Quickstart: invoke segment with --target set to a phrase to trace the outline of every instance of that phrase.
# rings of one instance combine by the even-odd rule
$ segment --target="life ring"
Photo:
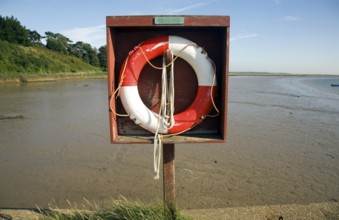
[[[216,85],[214,77],[215,72],[215,68],[203,49],[192,42],[184,38],[176,36],[161,36],[149,39],[145,41],[131,51],[125,60],[120,71],[120,79],[122,82],[120,89],[120,96],[123,106],[130,117],[134,122],[147,130],[155,133],[158,128],[158,133],[165,134],[175,134],[184,132],[190,129],[200,122],[208,113],[212,107],[212,99],[215,97]],[[191,65],[195,72],[198,80],[198,86],[197,93],[193,101],[189,107],[183,111],[174,115],[175,124],[169,129],[162,124],[158,127],[158,114],[147,108],[141,99],[138,90],[138,81],[141,71],[148,61],[164,54],[169,49],[174,55],[183,59]]]

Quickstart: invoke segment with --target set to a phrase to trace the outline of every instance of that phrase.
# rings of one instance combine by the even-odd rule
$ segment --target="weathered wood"
[[[133,27],[137,26],[140,27],[144,27],[157,26],[154,22],[154,17],[160,17],[158,16],[107,16],[106,18],[106,22],[107,26],[122,27]],[[226,27],[230,26],[230,17],[228,16],[184,16],[184,26],[221,26]],[[165,26],[171,26],[169,25],[162,25]],[[181,17],[183,16],[178,16]]]
[[[163,143],[169,144],[172,143],[182,143],[180,144],[188,143],[192,144],[193,143],[223,143],[222,137],[218,134],[214,133],[196,134],[192,134],[187,133],[175,136],[167,137],[163,139]],[[154,139],[154,135],[120,135],[114,140],[118,143],[125,144],[152,144]]]
[[[172,214],[173,217],[175,215],[176,205],[176,193],[175,172],[175,145],[173,144],[164,144],[163,147],[163,169],[164,197],[164,203]]]

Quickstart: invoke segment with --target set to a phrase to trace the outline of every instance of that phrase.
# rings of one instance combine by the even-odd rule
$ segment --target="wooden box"
[[[106,19],[107,33],[107,53],[108,85],[109,103],[111,97],[118,85],[120,70],[125,59],[133,48],[149,38],[166,35],[173,35],[182,37],[190,40],[203,48],[214,62],[216,66],[217,91],[215,101],[215,103],[220,113],[218,117],[211,118],[207,118],[190,130],[182,134],[164,138],[163,143],[216,143],[225,142],[226,138],[227,122],[228,84],[229,56],[229,38],[230,18],[227,16],[108,16]],[[154,135],[137,125],[128,117],[122,117],[118,116],[113,112],[122,113],[126,113],[119,98],[113,99],[109,113],[111,142],[116,144],[125,143],[151,143]],[[176,113],[182,111],[188,107],[194,98],[197,90],[197,79],[194,71],[190,65],[182,59],[178,59],[175,63],[175,109]],[[159,103],[161,79],[161,71],[153,69],[150,65],[146,65],[141,72],[138,84],[138,90],[141,98],[145,105],[154,112],[158,112],[159,108]],[[154,65],[161,66],[163,57],[159,56],[151,61]],[[211,109],[211,114],[215,114],[215,110]]]

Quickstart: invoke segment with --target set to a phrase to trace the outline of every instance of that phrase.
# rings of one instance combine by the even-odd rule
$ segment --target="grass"
[[[88,74],[93,73],[102,72],[102,68],[93,66],[74,56],[60,53],[53,51],[40,47],[26,47],[19,45],[9,43],[6,41],[0,41],[0,81],[12,80],[13,78],[16,79],[23,75],[35,75],[39,77],[45,77],[45,75],[51,75],[63,73],[67,73],[75,75],[77,74],[86,73]]]
[[[88,78],[105,78],[106,75],[101,68],[93,66],[74,56],[63,54],[43,48],[37,47],[26,47],[19,45],[13,44],[0,40],[0,82],[25,82],[48,81],[63,79]]]
[[[189,218],[182,216],[177,210],[173,217],[170,211],[161,204],[147,204],[137,201],[132,202],[125,199],[119,199],[101,208],[97,205],[92,204],[86,200],[88,206],[84,207],[80,210],[76,205],[75,207],[71,205],[71,210],[66,211],[55,208],[45,209],[43,210],[39,209],[42,215],[44,220],[131,220],[129,219],[138,220],[170,220],[174,219],[181,220],[188,220]]]

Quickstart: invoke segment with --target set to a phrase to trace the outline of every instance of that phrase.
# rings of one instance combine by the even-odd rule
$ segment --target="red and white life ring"
[[[198,86],[197,93],[193,101],[189,107],[183,111],[174,115],[175,123],[172,128],[168,129],[160,123],[158,132],[162,134],[174,134],[183,132],[190,129],[200,122],[207,115],[211,108],[216,89],[216,83],[214,83],[214,67],[202,48],[196,45],[192,42],[184,38],[176,36],[162,36],[149,39],[142,43],[132,51],[123,63],[120,73],[120,80],[123,80],[120,90],[120,95],[123,106],[130,117],[137,124],[154,133],[156,132],[158,125],[158,114],[147,108],[141,99],[138,90],[138,81],[141,71],[147,62],[145,56],[150,60],[163,55],[169,48],[175,56],[179,56],[191,65],[195,72],[198,80]],[[212,98],[211,91],[213,95]]]

